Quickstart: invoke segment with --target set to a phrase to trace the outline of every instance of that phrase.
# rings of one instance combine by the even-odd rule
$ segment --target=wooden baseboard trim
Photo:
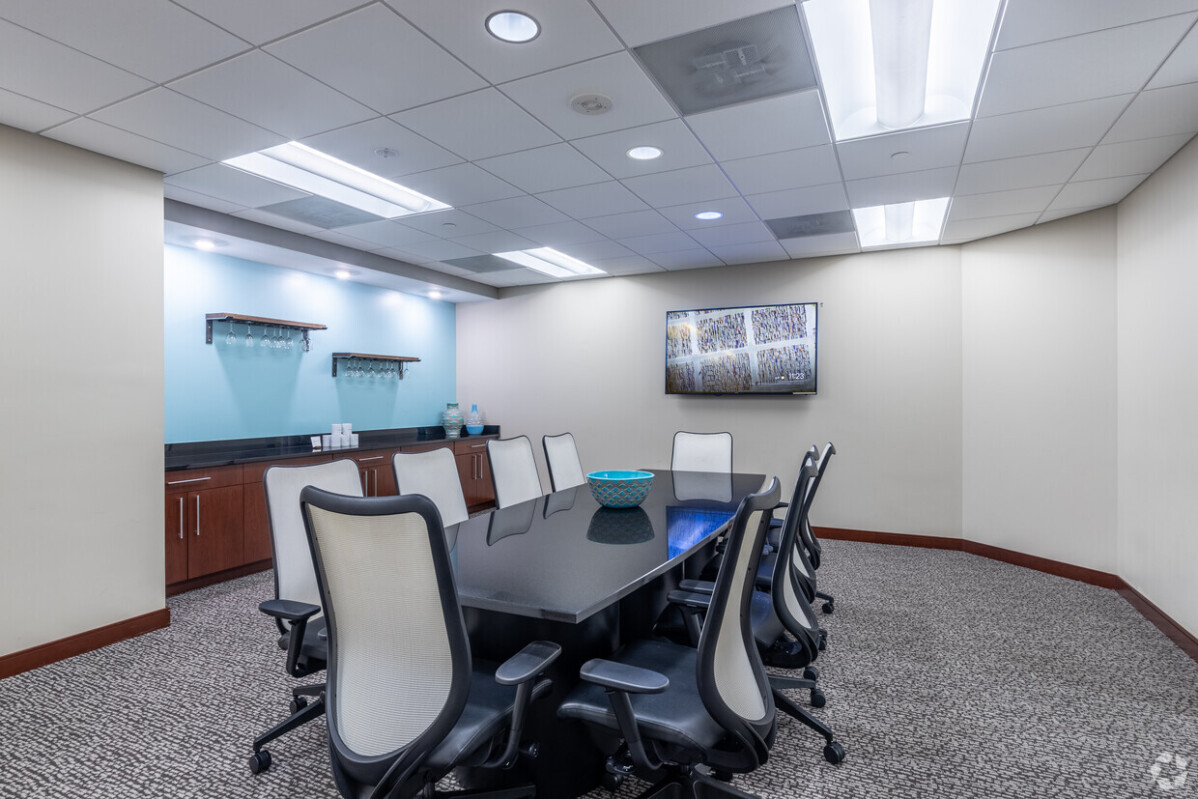
[[[815,534],[821,538],[859,542],[961,551],[1081,582],[1118,591],[1138,612],[1166,635],[1185,653],[1198,663],[1198,638],[1180,625],[1117,575],[959,538],[879,532],[839,528],[814,527]]]
[[[267,570],[273,567],[273,559],[268,559],[260,561],[166,586],[166,596],[169,597],[197,589]]]
[[[158,610],[61,639],[36,646],[0,657],[0,679],[5,678],[81,654],[155,630],[168,627],[170,623],[170,610],[164,607]]]

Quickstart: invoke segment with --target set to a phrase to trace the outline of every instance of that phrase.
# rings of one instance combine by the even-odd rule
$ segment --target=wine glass
[[[289,351],[293,350],[294,344],[292,336],[294,331],[289,328],[287,333],[287,337],[285,343],[285,349]]]
[[[228,328],[228,332],[225,340],[227,345],[232,346],[237,344],[237,337],[234,332],[234,323],[230,320]]]
[[[247,332],[245,338],[245,344],[247,348],[252,348],[254,345],[254,338],[251,330],[252,326],[247,322]]]
[[[274,347],[277,349],[281,349],[285,348],[285,344],[282,333],[282,329],[280,326],[276,331],[276,335],[274,341]]]

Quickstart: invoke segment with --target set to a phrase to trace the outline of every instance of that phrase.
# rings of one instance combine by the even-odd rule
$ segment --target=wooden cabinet
[[[212,468],[167,473],[165,510],[166,576],[168,584],[216,573],[242,564],[244,524],[242,470],[240,466]]]
[[[486,449],[486,442],[482,439],[469,439],[453,442],[458,472],[466,505],[470,509],[477,509],[494,503],[494,492]]]
[[[376,450],[362,453],[351,456],[358,466],[362,483],[364,495],[369,497],[386,496],[394,496],[397,492],[391,458],[395,450]]]

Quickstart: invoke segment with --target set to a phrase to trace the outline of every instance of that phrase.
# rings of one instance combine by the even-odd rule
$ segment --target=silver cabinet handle
[[[200,536],[200,496],[197,492],[196,497],[196,533],[197,537]]]
[[[177,485],[212,480],[211,476],[181,480],[171,481],[167,481],[166,485]]]
[[[483,448],[487,445],[484,443],[480,444],[474,444],[470,446],[473,446],[471,447],[476,449],[479,448]]]
[[[384,456],[373,456],[371,457],[357,458],[358,462],[363,462],[383,459]]]
[[[184,496],[179,496],[179,518],[178,535],[180,540],[184,540]]]

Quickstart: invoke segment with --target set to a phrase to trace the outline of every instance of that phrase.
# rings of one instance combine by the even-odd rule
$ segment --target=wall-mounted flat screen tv
[[[672,311],[666,314],[666,393],[689,395],[815,395],[817,386],[817,302]]]

